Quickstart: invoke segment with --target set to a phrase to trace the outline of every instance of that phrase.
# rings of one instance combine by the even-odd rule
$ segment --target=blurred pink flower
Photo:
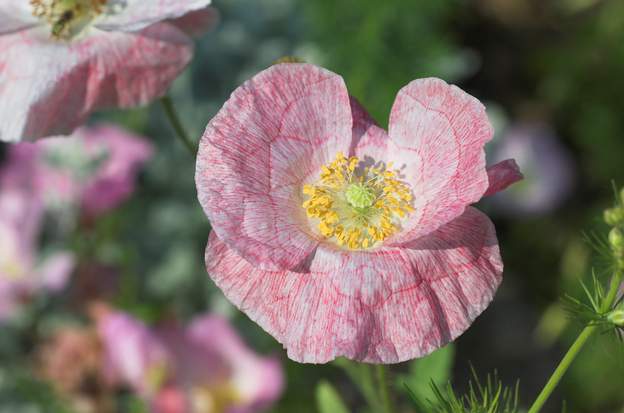
[[[107,383],[102,373],[103,363],[99,338],[95,331],[91,327],[71,326],[66,325],[56,328],[43,343],[39,345],[36,354],[36,370],[39,377],[49,382],[63,399],[71,404],[71,412],[82,413],[110,413],[119,411],[114,406],[114,388]]]
[[[74,1],[44,0],[2,0],[0,7],[0,141],[31,140],[48,136],[70,133],[85,120],[92,111],[102,108],[115,107],[125,108],[145,104],[165,93],[170,84],[191,60],[193,52],[192,41],[180,26],[194,33],[207,21],[202,19],[176,20],[185,14],[205,8],[211,0],[78,0]]]
[[[37,199],[30,198],[25,193],[1,187],[0,192],[0,321],[5,321],[13,317],[32,296],[43,291],[58,291],[64,287],[73,268],[74,262],[73,256],[67,252],[56,252],[43,256],[38,249],[38,242],[42,213],[42,209]]]
[[[134,190],[136,176],[140,168],[151,156],[153,151],[152,146],[145,138],[132,134],[114,126],[100,126],[88,128],[80,128],[69,138],[57,137],[34,143],[20,143],[10,147],[7,164],[4,169],[8,172],[5,180],[7,186],[27,188],[32,195],[40,198],[48,204],[77,204],[86,216],[93,217],[116,207],[128,198]]]
[[[124,313],[109,311],[101,312],[98,318],[98,330],[104,346],[106,365],[111,380],[128,385],[150,402],[153,411],[160,413],[192,413],[233,412],[240,413],[260,411],[278,398],[282,391],[283,383],[282,373],[278,361],[271,358],[262,358],[248,349],[227,321],[217,316],[203,316],[196,319],[185,329],[169,326],[158,329],[150,329],[139,321]]]
[[[523,171],[525,178],[521,184],[494,196],[488,202],[497,214],[509,216],[537,216],[549,213],[561,206],[573,191],[575,178],[575,164],[570,152],[561,142],[554,132],[548,125],[534,122],[521,122],[511,126],[495,144],[492,153],[492,160],[497,161],[511,157],[517,160]]]
[[[239,87],[209,124],[200,144],[196,174],[199,199],[214,228],[206,252],[207,271],[226,296],[286,347],[290,358],[302,362],[326,362],[340,356],[367,362],[392,363],[426,355],[460,335],[489,304],[501,280],[502,264],[494,228],[487,216],[470,206],[486,194],[501,189],[522,178],[513,160],[486,169],[484,146],[493,133],[482,103],[458,88],[435,78],[414,80],[399,92],[391,112],[388,133],[379,127],[349,94],[341,77],[314,65],[286,63],[272,66]]]

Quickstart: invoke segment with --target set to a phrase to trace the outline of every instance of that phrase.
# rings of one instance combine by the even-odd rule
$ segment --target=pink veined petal
[[[257,75],[237,89],[221,110],[210,122],[201,140],[196,167],[196,183],[200,202],[209,218],[214,230],[224,242],[255,265],[268,269],[297,268],[303,265],[307,256],[313,251],[318,242],[311,235],[301,207],[302,186],[325,163],[339,152],[348,153],[352,135],[352,121],[348,95],[342,78],[331,72],[313,65],[288,63],[275,65]]]
[[[492,195],[505,189],[509,186],[523,179],[523,175],[520,171],[519,167],[514,159],[508,159],[487,167],[489,186],[484,195],[485,196]]]
[[[40,23],[40,20],[32,14],[32,8],[28,1],[22,0],[3,0],[0,3],[0,34],[12,32],[27,28],[32,27]]]
[[[389,130],[383,161],[392,162],[401,170],[404,180],[411,185],[414,198],[414,211],[404,225],[404,230],[386,242],[395,245],[427,234],[462,214],[466,206],[479,200],[487,189],[488,181],[485,165],[484,144],[491,139],[493,131],[483,106],[480,102],[457,87],[435,78],[413,80],[398,93],[390,115]],[[379,153],[380,139],[376,139],[376,149]]]
[[[136,33],[111,33],[94,30],[89,37],[69,45],[59,42],[42,41],[35,29],[0,37],[0,141],[30,140],[53,135],[71,133],[75,127],[84,122],[89,114],[96,109],[111,107],[130,107],[145,104],[165,93],[170,84],[184,68],[192,57],[192,43],[186,35],[172,25],[164,23],[155,25]]]
[[[206,7],[206,8],[191,12],[174,19],[168,21],[177,27],[188,35],[194,37],[199,37],[217,25],[219,18],[219,14],[216,8],[210,7]]]
[[[283,374],[277,359],[267,357],[263,358],[252,352],[245,344],[230,324],[224,318],[209,315],[198,318],[192,322],[189,328],[189,334],[196,343],[202,343],[205,349],[213,354],[217,354],[231,366],[231,379],[237,391],[243,399],[238,407],[247,406],[257,409],[265,407],[276,400],[282,392],[284,383]]]
[[[124,0],[120,5],[112,5],[113,12],[105,14],[98,18],[95,26],[103,30],[111,31],[115,30],[130,31],[138,30],[160,21],[177,18],[191,12],[207,7],[212,2],[209,0]]]
[[[232,302],[285,346],[291,359],[301,362],[324,363],[341,356],[360,361],[378,363],[393,363],[424,356],[459,336],[487,306],[501,280],[502,264],[493,225],[485,215],[470,206],[464,214],[425,237],[398,248],[384,247],[378,250],[356,252],[335,250],[328,246],[320,246],[310,266],[311,272],[264,271],[247,262],[212,233],[206,253],[206,263],[209,274]]]

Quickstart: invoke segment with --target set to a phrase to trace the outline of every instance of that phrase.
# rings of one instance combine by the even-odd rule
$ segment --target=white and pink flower
[[[485,195],[499,191],[522,177],[512,159],[486,169],[484,146],[493,133],[482,103],[458,88],[435,78],[415,80],[399,91],[390,115],[388,132],[379,127],[348,93],[342,77],[314,65],[289,63],[274,65],[240,86],[208,125],[200,144],[196,174],[199,199],[213,227],[206,253],[206,264],[211,277],[233,303],[282,343],[295,361],[322,363],[340,356],[367,362],[392,363],[426,355],[460,335],[489,304],[501,280],[503,266],[494,227],[488,217],[471,206]]]
[[[116,107],[125,108],[145,104],[165,93],[171,83],[189,63],[193,54],[193,45],[189,34],[194,34],[205,24],[209,23],[205,9],[211,0],[3,0],[0,4],[0,141],[32,140],[43,137],[68,134],[85,121],[91,112],[103,108]],[[192,12],[199,13],[198,17],[190,19],[187,15]]]
[[[264,409],[278,398],[283,388],[283,376],[277,359],[260,357],[248,348],[225,319],[212,315],[199,316],[184,329],[174,325],[151,329],[141,322],[124,313],[113,311],[100,311],[97,317],[98,330],[104,346],[105,366],[112,381],[127,385],[148,401],[153,412],[160,413],[252,413]]]

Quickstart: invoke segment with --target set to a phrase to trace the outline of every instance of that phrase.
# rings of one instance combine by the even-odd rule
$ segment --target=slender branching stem
[[[170,97],[165,96],[160,99],[160,102],[167,117],[177,136],[182,142],[192,155],[195,156],[197,152],[197,147],[190,138],[189,135],[182,124],[175,108]]]
[[[558,385],[562,378],[585,344],[597,330],[598,326],[594,324],[589,324],[581,332],[561,361],[527,413],[538,413]],[[613,275],[608,293],[600,308],[602,313],[607,312],[613,305],[616,299],[620,284],[622,280],[622,272],[619,270]]]

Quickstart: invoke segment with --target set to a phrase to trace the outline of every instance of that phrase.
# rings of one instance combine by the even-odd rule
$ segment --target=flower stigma
[[[304,185],[303,192],[308,198],[302,204],[308,217],[318,221],[318,229],[324,237],[334,240],[338,245],[353,249],[367,249],[388,238],[400,229],[400,220],[409,215],[414,209],[410,204],[412,196],[409,186],[398,179],[398,172],[392,169],[391,163],[386,166],[364,166],[356,156],[346,158],[342,153],[338,153],[335,160],[321,167],[320,179],[317,183]]]
[[[74,37],[79,33],[94,19],[103,12],[105,6],[108,0],[30,0],[33,15],[50,24],[51,37],[56,40],[69,40]]]

